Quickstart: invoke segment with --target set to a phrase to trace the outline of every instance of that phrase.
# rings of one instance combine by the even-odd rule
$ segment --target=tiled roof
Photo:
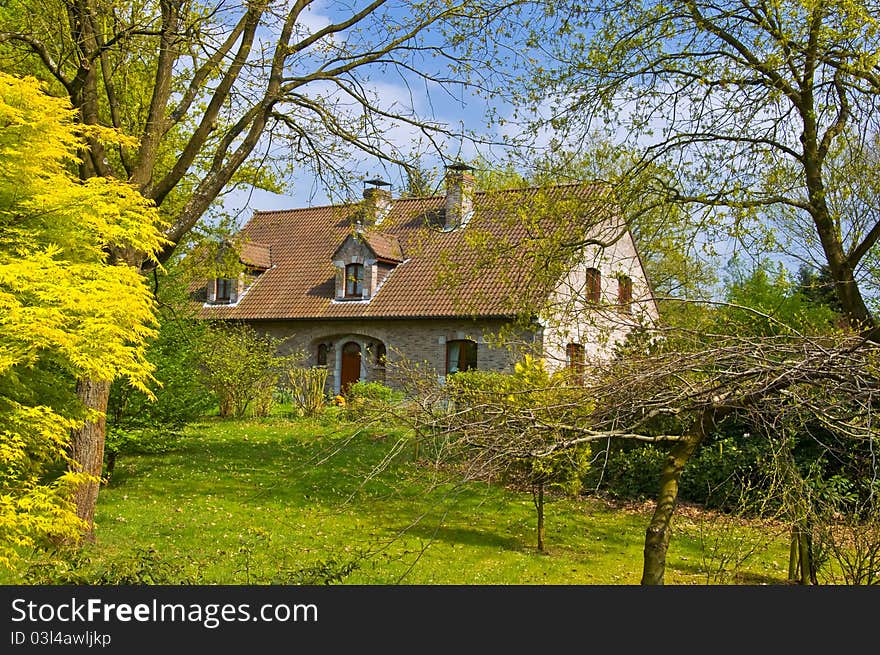
[[[265,270],[271,268],[272,264],[271,255],[271,246],[247,241],[241,245],[239,258],[242,263],[257,269]]]
[[[366,243],[379,259],[391,262],[402,262],[404,259],[403,252],[398,238],[392,234],[385,234],[373,232],[366,232],[363,239]]]
[[[370,301],[334,301],[335,277],[332,256],[352,230],[359,205],[355,204],[256,212],[241,232],[245,243],[264,244],[271,253],[271,268],[260,275],[236,305],[201,308],[201,317],[224,319],[316,319],[481,316],[513,316],[516,300],[530,301],[551,289],[538,289],[528,283],[529,251],[534,249],[535,215],[529,208],[547,204],[547,197],[573,202],[568,224],[560,227],[570,235],[582,234],[608,214],[609,194],[605,184],[578,184],[552,187],[548,193],[535,188],[474,193],[474,215],[466,227],[450,231],[442,230],[444,196],[396,199],[381,225],[381,233],[367,231],[370,246],[377,254],[399,262]],[[486,266],[486,242],[498,256]]]

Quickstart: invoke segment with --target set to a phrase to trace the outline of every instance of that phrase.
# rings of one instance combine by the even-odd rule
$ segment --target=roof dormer
[[[208,280],[205,290],[207,303],[211,305],[236,305],[241,298],[261,274],[272,267],[271,249],[268,245],[249,242],[241,243],[238,248],[228,241],[224,241],[220,246],[215,257],[218,268],[222,270],[222,275]],[[237,250],[237,262],[232,263],[227,260],[231,253],[234,257]]]
[[[403,252],[396,236],[356,228],[343,242],[332,255],[333,264],[336,271],[335,299],[339,301],[350,301],[355,300],[368,301],[375,295],[382,283],[393,270],[397,266],[404,261]]]

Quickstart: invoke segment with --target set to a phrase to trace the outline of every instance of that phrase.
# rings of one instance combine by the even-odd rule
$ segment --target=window
[[[477,367],[477,343],[471,340],[452,340],[447,342],[447,349],[446,370],[447,374],[474,369]]]
[[[632,285],[632,279],[627,276],[620,276],[618,279],[618,310],[624,313],[631,313],[632,295],[633,288]]]
[[[355,297],[359,298],[362,297],[364,272],[362,264],[350,264],[345,267],[345,297],[353,298]]]
[[[231,302],[232,290],[232,280],[227,278],[218,278],[216,281],[216,286],[215,303],[225,303],[227,304]]]
[[[374,350],[375,362],[375,366],[374,373],[376,380],[385,384],[387,353],[386,346],[382,343],[377,343]]]
[[[328,361],[328,344],[324,343],[320,343],[317,348],[317,364],[321,366],[327,365]]]
[[[598,304],[601,300],[601,274],[599,270],[595,268],[588,268],[586,271],[586,295],[589,302]]]
[[[566,347],[566,366],[572,376],[573,380],[578,384],[584,384],[585,358],[585,350],[583,345],[578,343],[569,343]]]

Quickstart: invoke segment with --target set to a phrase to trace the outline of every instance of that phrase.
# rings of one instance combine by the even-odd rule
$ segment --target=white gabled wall
[[[552,294],[546,315],[541,318],[544,326],[543,353],[548,369],[555,370],[566,366],[566,345],[570,343],[583,344],[587,361],[597,358],[606,358],[611,355],[615,343],[623,340],[631,329],[640,322],[651,323],[658,318],[652,291],[631,234],[621,223],[619,228],[607,223],[603,228],[603,233],[594,235],[598,239],[610,244],[605,249],[595,244],[585,247],[578,262],[558,284]],[[618,275],[627,275],[632,281],[631,313],[620,312],[618,305]],[[591,267],[601,272],[601,298],[598,304],[589,303],[586,296],[587,271]]]

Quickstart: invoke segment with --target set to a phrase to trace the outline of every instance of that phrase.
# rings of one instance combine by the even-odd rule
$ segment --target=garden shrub
[[[284,356],[277,354],[282,341],[258,332],[247,324],[227,325],[220,324],[207,327],[200,352],[204,384],[215,393],[218,399],[221,417],[244,417],[250,409],[253,416],[267,416],[272,408],[274,392],[283,372],[296,357],[292,355]]]
[[[588,470],[584,482],[584,487],[601,491],[616,499],[627,500],[642,500],[656,497],[664,459],[666,453],[663,448],[650,444],[616,443],[612,440],[606,462],[603,453],[599,453],[593,467]],[[593,450],[600,450],[597,443]]]
[[[402,399],[403,394],[379,382],[358,381],[350,386],[346,394],[345,401],[346,412],[350,418],[360,418],[367,412],[373,412]]]
[[[291,403],[300,415],[306,417],[312,417],[318,415],[326,405],[326,398],[325,387],[328,376],[328,369],[324,367],[294,367],[287,370],[287,389]]]
[[[184,427],[207,413],[216,403],[216,397],[193,373],[200,365],[199,352],[205,333],[205,325],[197,320],[164,316],[157,336],[149,345],[146,357],[155,366],[154,383],[150,385],[154,398],[133,387],[125,379],[118,379],[113,382],[108,403],[105,451],[105,475],[109,478],[119,457],[124,454],[162,452],[171,448]]]
[[[131,552],[111,558],[94,558],[84,550],[67,553],[63,557],[47,558],[32,564],[23,574],[23,583],[34,585],[176,585],[197,584],[198,580],[185,572],[185,567],[180,563],[167,559],[151,548],[139,548]]]
[[[715,434],[706,441],[688,463],[681,476],[679,499],[713,509],[742,511],[744,502],[747,506],[760,499],[763,477],[759,462],[764,448],[758,439],[750,440],[725,434]],[[655,499],[668,446],[638,443],[616,443],[612,441],[606,462],[603,466],[604,455],[600,454],[595,466],[584,479],[584,486],[603,492],[614,498],[624,500]]]

